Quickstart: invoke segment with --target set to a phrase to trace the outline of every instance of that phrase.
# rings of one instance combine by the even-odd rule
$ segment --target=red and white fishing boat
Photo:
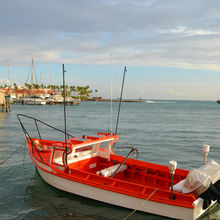
[[[168,217],[178,219],[197,219],[203,215],[215,202],[214,200],[207,208],[203,209],[204,200],[193,192],[189,193],[184,193],[170,190],[172,181],[175,184],[180,182],[187,178],[189,171],[184,169],[176,169],[170,170],[168,166],[161,165],[130,158],[130,155],[137,150],[132,147],[127,157],[120,156],[115,154],[113,149],[116,142],[118,142],[118,135],[106,133],[99,133],[94,136],[89,136],[83,135],[80,137],[73,137],[69,134],[66,141],[56,141],[43,139],[40,132],[39,123],[54,128],[47,124],[31,117],[19,114],[18,117],[24,132],[31,160],[32,160],[44,181],[58,189],[92,199],[126,208]],[[23,122],[23,118],[33,120],[37,131],[38,137],[31,137],[25,127]]]

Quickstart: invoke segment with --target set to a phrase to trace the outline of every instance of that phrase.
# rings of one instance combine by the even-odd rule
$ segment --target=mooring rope
[[[12,157],[23,145],[24,147],[24,143],[18,147],[11,155],[10,153],[10,156],[4,160],[0,162],[0,165],[4,164],[4,163]]]
[[[23,147],[24,145],[24,150],[23,163],[23,169],[24,167],[25,159],[26,153],[25,148],[26,148],[25,144],[26,145],[25,141],[24,143]]]
[[[125,220],[126,220],[132,215],[139,209],[143,206],[145,202],[151,198],[158,189],[157,187],[147,198],[138,205],[136,209],[132,211],[129,215],[122,219]]]

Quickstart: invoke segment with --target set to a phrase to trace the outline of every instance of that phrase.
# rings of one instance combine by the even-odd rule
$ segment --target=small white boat
[[[156,102],[149,100],[144,101],[147,103],[154,103]]]
[[[64,100],[64,98],[60,95],[52,95],[47,99],[47,103],[50,104],[63,104]]]

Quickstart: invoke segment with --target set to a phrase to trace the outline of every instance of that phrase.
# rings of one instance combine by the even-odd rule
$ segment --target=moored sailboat
[[[46,103],[45,99],[42,98],[38,96],[30,96],[24,99],[24,104],[29,105],[45,105]]]
[[[35,70],[34,65],[34,60],[32,57],[31,70],[32,68],[31,79],[31,95],[28,96],[23,99],[23,104],[30,105],[45,105],[46,103],[46,102],[45,98],[38,95],[36,95],[36,91],[34,94],[34,68]]]

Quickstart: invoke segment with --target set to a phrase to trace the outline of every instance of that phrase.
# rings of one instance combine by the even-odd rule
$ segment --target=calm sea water
[[[202,144],[208,144],[212,147],[207,159],[213,159],[220,164],[220,105],[213,101],[155,101],[155,103],[123,103],[122,106],[118,133],[120,136],[119,146],[128,144],[132,144],[139,149],[140,154],[139,159],[166,165],[169,160],[177,160],[179,168],[191,169],[200,167],[203,163]],[[122,219],[128,215],[131,211],[126,209],[113,206],[87,199],[58,190],[48,185],[42,180],[28,156],[26,148],[21,147],[9,160],[0,166],[0,219],[66,219],[89,220],[117,220]],[[12,113],[0,113],[0,162],[10,156],[18,147],[23,145],[24,141],[24,137],[19,123],[17,119],[17,114],[20,113],[35,117],[61,129],[64,127],[63,118],[63,106],[34,106],[12,105]],[[106,102],[83,102],[78,106],[67,106],[67,131],[75,136],[80,136],[84,134],[95,134],[102,131],[109,131],[110,127],[110,103]],[[167,219],[158,216],[137,212],[128,219],[135,219],[139,220],[146,219]],[[218,205],[209,215],[202,219],[220,219],[220,208]],[[115,126],[118,103],[113,103],[113,129]],[[126,155],[127,151],[123,150],[118,153]],[[52,135],[49,132],[44,135]]]

